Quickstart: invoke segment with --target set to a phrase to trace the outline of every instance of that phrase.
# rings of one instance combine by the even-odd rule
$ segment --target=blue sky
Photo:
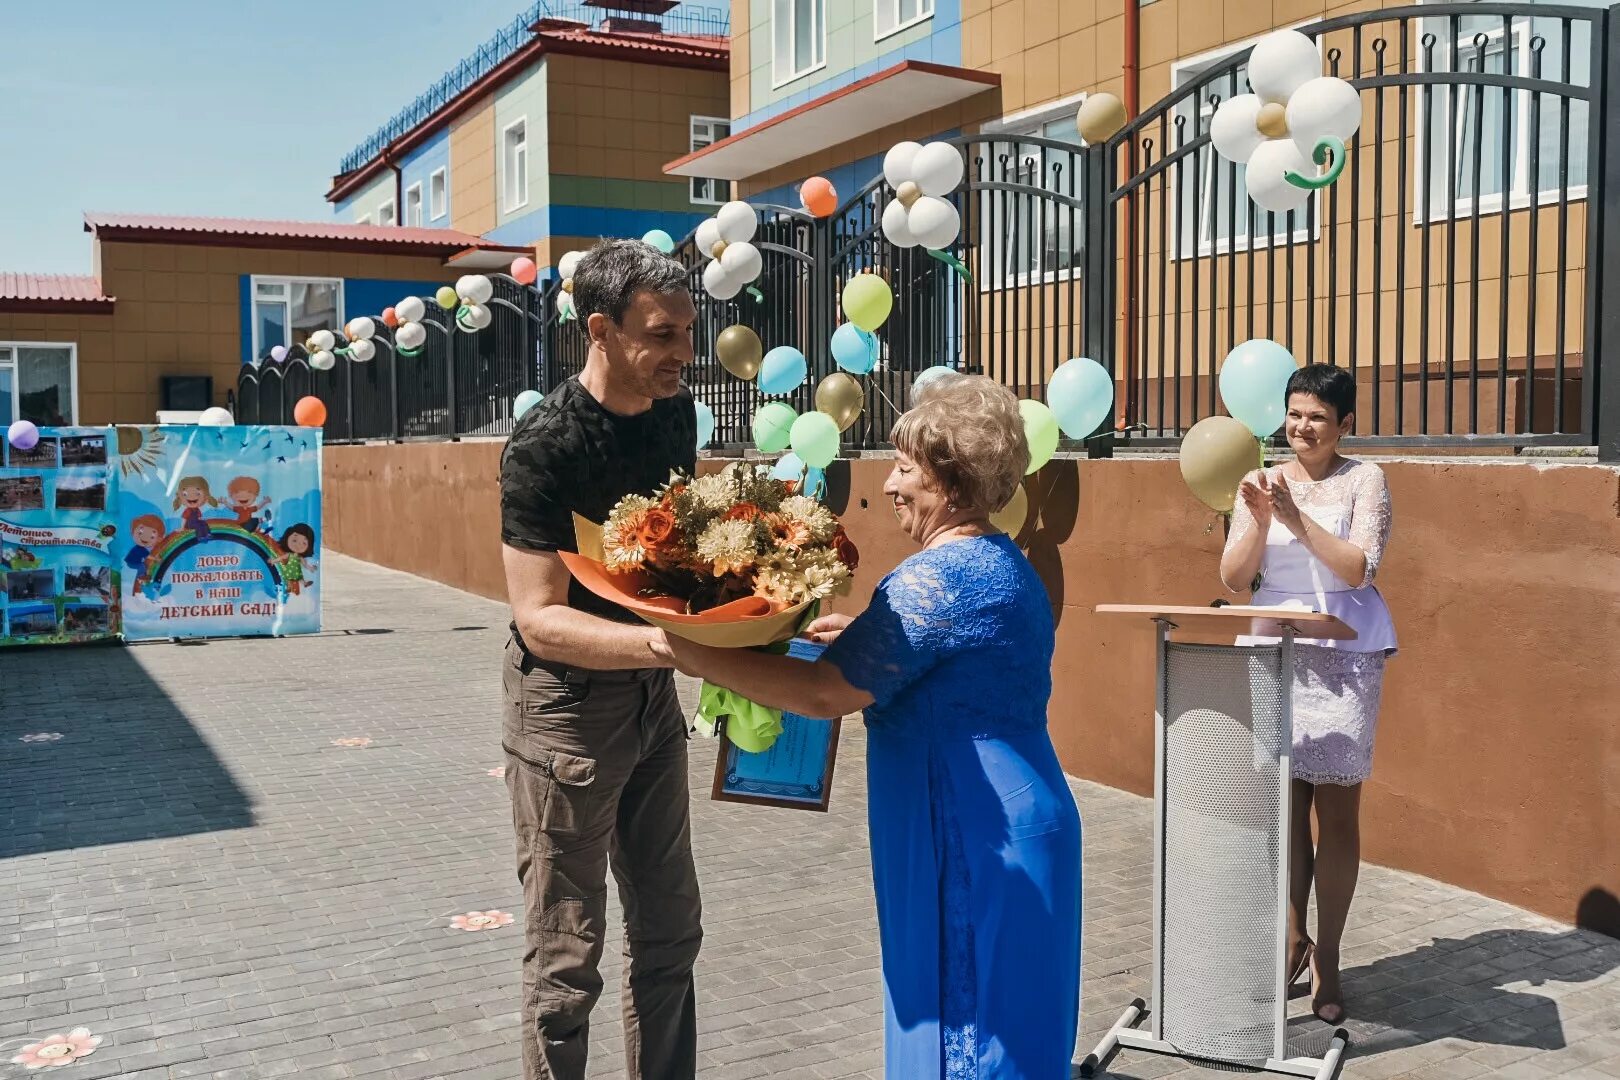
[[[529,0],[281,0],[265,6],[210,0],[50,0],[3,6],[0,27],[6,57],[0,68],[0,270],[88,274],[91,268],[90,237],[81,230],[86,210],[322,220],[332,216],[323,196],[342,156],[525,7]]]

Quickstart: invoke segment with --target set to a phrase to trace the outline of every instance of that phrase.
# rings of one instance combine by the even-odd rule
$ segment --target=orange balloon
[[[800,189],[801,203],[813,216],[820,218],[829,216],[836,211],[838,197],[835,189],[831,182],[821,176],[814,176],[803,182]]]
[[[381,314],[381,319],[384,324],[391,328],[397,328],[399,324],[399,320],[396,312],[393,307],[386,307]]]
[[[312,396],[306,396],[296,403],[293,414],[295,422],[300,426],[311,427],[323,427],[327,418],[327,408],[319,398]]]

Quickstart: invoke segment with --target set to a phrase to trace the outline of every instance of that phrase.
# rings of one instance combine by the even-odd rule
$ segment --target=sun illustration
[[[154,470],[162,463],[167,436],[158,428],[151,426],[120,426],[116,429],[121,476],[144,476],[148,470]]]

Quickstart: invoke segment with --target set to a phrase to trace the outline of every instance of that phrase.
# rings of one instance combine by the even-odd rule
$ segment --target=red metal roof
[[[729,40],[715,37],[693,37],[620,31],[604,32],[584,27],[573,28],[549,27],[543,21],[534,28],[538,37],[552,46],[552,51],[568,53],[580,52],[608,57],[623,53],[623,59],[640,59],[638,55],[647,53],[722,63],[729,61]]]
[[[448,256],[471,247],[485,250],[523,252],[530,249],[492,243],[472,234],[451,229],[316,222],[133,214],[85,213],[85,230],[104,240],[312,250],[344,250],[384,253]]]
[[[115,299],[103,295],[99,281],[91,276],[54,274],[40,274],[0,271],[0,311],[20,311],[44,313],[110,313]]]

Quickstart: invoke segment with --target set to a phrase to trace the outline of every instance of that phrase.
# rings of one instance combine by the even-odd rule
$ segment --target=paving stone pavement
[[[488,774],[498,764],[498,668],[506,618],[502,605],[332,554],[323,560],[327,632],[311,638],[0,652],[0,1078],[26,1074],[9,1060],[25,1043],[81,1025],[106,1038],[97,1052],[52,1077],[264,1077],[515,1078],[521,924],[473,934],[449,928],[453,914],[494,909],[521,914],[504,783]],[[861,729],[847,724],[829,815],[709,803],[712,743],[692,743],[695,843],[705,896],[707,937],[699,969],[702,1077],[714,1079],[880,1077],[881,1002],[864,820]],[[1620,944],[1431,881],[1368,867],[1344,954],[1355,1044],[1343,1075],[1354,1078],[1620,1077]],[[1076,781],[1085,826],[1086,884],[1083,1029],[1077,1061],[1147,983],[1151,805],[1141,798]],[[607,988],[593,1028],[592,1076],[622,1076],[617,940],[607,947]],[[1115,1077],[1212,1076],[1218,1070],[1128,1051],[1111,1063]],[[1318,1049],[1328,1034],[1314,1019],[1297,1021],[1297,1049]]]

